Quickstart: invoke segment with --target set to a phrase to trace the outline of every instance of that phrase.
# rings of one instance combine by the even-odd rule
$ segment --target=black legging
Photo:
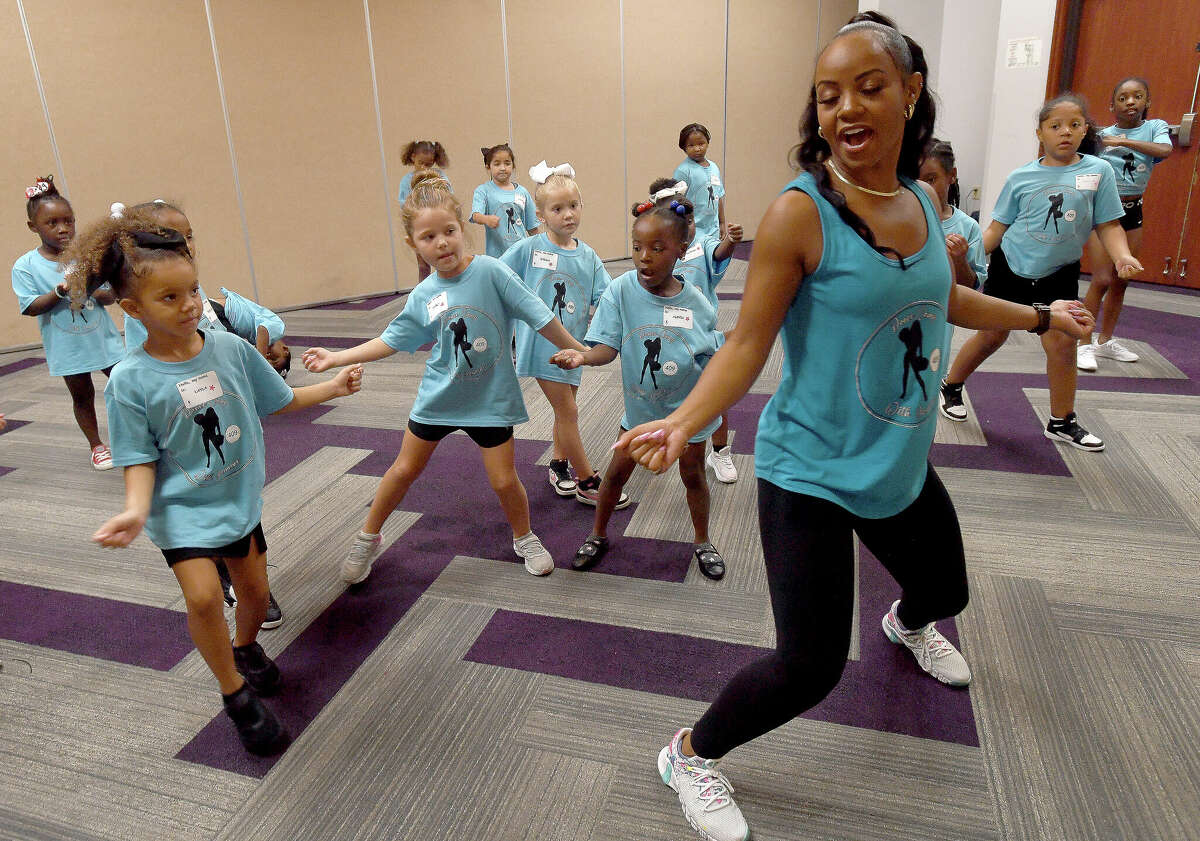
[[[960,613],[969,601],[961,533],[953,505],[931,465],[919,498],[899,514],[883,519],[864,519],[829,501],[781,489],[761,479],[757,482],[760,528],[777,636],[777,651],[745,667],[733,677],[694,728],[690,742],[697,755],[718,759],[733,749],[793,719],[822,700],[838,684],[848,656],[853,611],[854,569],[852,532],[875,555],[903,589],[898,616],[904,627],[914,629]]]

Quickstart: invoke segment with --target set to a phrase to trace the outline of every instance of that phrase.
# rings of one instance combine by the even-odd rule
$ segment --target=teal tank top
[[[838,217],[836,209],[818,193],[813,177],[804,172],[785,187],[811,196],[819,211],[823,241],[822,258],[815,272],[803,279],[785,317],[781,331],[785,356],[781,383],[760,417],[755,453],[756,475],[786,490],[827,499],[862,517],[890,517],[910,506],[922,489],[936,425],[936,403],[941,379],[950,362],[942,349],[952,276],[938,215],[924,191],[908,178],[901,183],[918,197],[925,214],[927,237],[924,246],[901,264],[874,250]]]

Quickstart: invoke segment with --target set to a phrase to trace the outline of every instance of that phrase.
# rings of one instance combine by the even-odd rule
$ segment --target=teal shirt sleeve
[[[533,330],[538,331],[554,320],[554,316],[546,305],[524,282],[511,268],[502,273],[496,273],[497,291],[511,315],[529,325]]]
[[[32,273],[18,263],[13,265],[12,274],[12,286],[18,302],[19,311],[22,315],[37,297],[52,289],[40,289]],[[68,301],[62,300],[55,306],[66,306]]]
[[[590,304],[593,308],[597,306],[602,296],[609,286],[611,282],[611,278],[599,257],[593,252],[592,256],[594,261],[593,272],[592,295]]]
[[[1100,183],[1093,201],[1093,227],[1123,217],[1124,211],[1116,185],[1115,174],[1110,165],[1097,166],[1101,176]]]
[[[260,417],[272,414],[288,406],[294,400],[294,393],[292,389],[253,346],[244,342],[239,342],[238,346],[243,370],[251,387],[254,398],[256,411]]]
[[[524,219],[524,223],[526,231],[531,231],[540,225],[540,221],[537,217],[535,204],[532,196],[527,189],[522,186],[518,185],[516,189],[525,196]]]
[[[615,286],[610,285],[601,296],[584,341],[589,345],[603,344],[618,351],[621,349],[622,325],[620,306],[617,300]]]
[[[969,228],[967,256],[968,261],[974,270],[977,278],[976,289],[981,289],[987,278],[987,256],[984,250],[980,226],[976,223]]]
[[[104,393],[112,455],[114,465],[120,467],[157,462],[160,457],[160,450],[152,432],[143,400],[138,399],[141,395],[132,393],[126,385],[118,367],[106,386]],[[135,387],[131,380],[130,387]]]
[[[533,240],[527,238],[514,244],[509,248],[498,258],[524,281],[525,270],[529,267],[528,252]]]
[[[479,213],[480,214],[487,214],[487,182],[475,188],[473,195],[471,214]]]
[[[226,316],[239,336],[252,344],[256,343],[258,326],[267,327],[269,342],[274,343],[283,337],[285,330],[284,322],[276,313],[238,294],[222,287],[221,292],[226,298],[225,308]]]
[[[1018,198],[1015,191],[1012,177],[1010,176],[1005,183],[993,209],[992,219],[1006,225],[1011,225],[1016,218],[1019,212]]]
[[[409,296],[404,308],[389,324],[379,338],[393,350],[415,352],[423,345],[436,340],[436,320],[432,325],[427,318],[426,300],[419,285]]]
[[[715,250],[719,246],[721,241],[719,237],[708,237],[705,245],[706,257],[711,267],[711,273],[713,277],[713,286],[715,291],[715,286],[721,282],[732,260],[732,253],[722,260],[715,259]]]

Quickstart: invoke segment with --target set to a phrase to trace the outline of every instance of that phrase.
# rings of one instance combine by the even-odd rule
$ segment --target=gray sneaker
[[[904,629],[895,614],[900,600],[896,600],[882,621],[882,628],[888,639],[894,643],[906,645],[922,669],[941,682],[953,686],[967,686],[971,680],[971,672],[963,656],[931,623],[915,631]]]
[[[749,837],[749,829],[746,820],[732,797],[733,788],[729,781],[716,767],[718,761],[683,755],[680,746],[682,738],[689,730],[683,728],[659,754],[657,766],[662,781],[676,791],[685,817],[690,825],[707,841],[746,841]]]
[[[525,567],[530,574],[537,576],[549,575],[554,569],[554,561],[539,539],[532,531],[526,535],[518,539],[514,539],[513,549],[516,554],[524,559]]]
[[[356,584],[361,582],[369,576],[373,562],[380,552],[381,542],[381,534],[369,535],[363,532],[359,532],[354,539],[341,568],[341,577],[347,584]]]

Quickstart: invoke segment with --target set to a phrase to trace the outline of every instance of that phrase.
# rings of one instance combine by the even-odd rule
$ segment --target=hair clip
[[[49,191],[51,184],[49,181],[40,178],[36,180],[34,185],[26,188],[25,193],[27,199],[32,199]]]
[[[636,214],[639,215],[651,209],[655,206],[655,203],[651,201],[647,201],[638,205],[635,210]]]
[[[654,193],[651,197],[651,201],[657,202],[663,199],[678,196],[685,196],[688,189],[688,185],[686,181],[678,181],[674,187],[664,188]]]
[[[564,163],[554,167],[549,167],[545,159],[529,169],[529,173],[531,180],[538,184],[544,184],[550,176],[556,174],[565,176],[571,178],[575,178],[575,172],[572,166],[568,163]]]
[[[677,200],[673,200],[670,205],[670,207],[678,216],[685,216],[689,213],[687,207]]]
[[[122,202],[115,202],[110,205],[110,217],[114,219],[123,218],[126,207]]]

